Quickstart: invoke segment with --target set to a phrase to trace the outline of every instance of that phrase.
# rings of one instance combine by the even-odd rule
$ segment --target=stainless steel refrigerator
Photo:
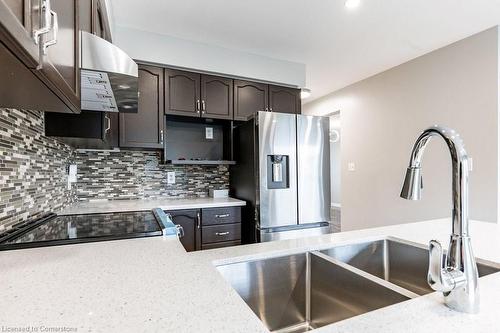
[[[236,197],[247,201],[247,205],[243,209],[243,224],[242,239],[246,243],[302,237],[330,232],[330,173],[329,118],[322,117],[266,112],[258,112],[254,118],[234,128],[234,156],[237,164],[232,167],[230,179],[232,194]]]

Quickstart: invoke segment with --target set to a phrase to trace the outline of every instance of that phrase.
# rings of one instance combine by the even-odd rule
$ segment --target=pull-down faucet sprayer
[[[468,184],[469,160],[463,143],[458,133],[451,129],[438,126],[434,126],[425,130],[418,138],[413,147],[409,165],[400,196],[405,199],[412,200],[420,200],[423,186],[421,171],[421,160],[427,144],[432,137],[441,137],[449,148],[452,164],[452,198],[453,202],[452,221],[452,231],[449,248],[445,258],[441,245],[438,241],[432,240],[429,245],[429,260],[428,283],[435,290],[443,292],[447,306],[458,311],[470,313],[476,313],[479,309],[478,276],[477,266],[472,250],[469,234],[468,205]]]

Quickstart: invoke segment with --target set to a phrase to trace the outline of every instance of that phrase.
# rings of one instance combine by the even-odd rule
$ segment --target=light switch
[[[167,183],[170,184],[175,184],[176,180],[175,179],[175,172],[167,172]]]
[[[356,167],[355,169],[355,163],[353,162],[349,162],[348,165],[348,171],[355,171]]]

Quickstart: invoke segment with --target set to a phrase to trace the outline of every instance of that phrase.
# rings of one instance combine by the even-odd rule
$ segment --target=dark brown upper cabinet
[[[62,141],[75,148],[92,149],[107,149],[118,147],[119,143],[119,114],[111,112],[83,111],[79,114],[69,114],[51,113],[45,115],[45,134],[48,136],[56,136]],[[77,3],[79,30],[85,31],[90,33],[97,34],[94,25],[96,8],[104,9],[104,0],[79,0],[76,2],[70,1],[58,0],[68,6]],[[80,78],[78,73],[76,85],[74,86],[78,86]],[[47,97],[39,98],[39,101],[45,101]],[[57,4],[52,0],[53,7]],[[104,25],[109,27],[107,20]]]
[[[272,85],[269,85],[269,111],[273,112],[286,113],[299,114],[301,113],[300,90],[292,88]]]
[[[234,80],[234,120],[239,120],[246,121],[258,111],[268,111],[268,85],[260,83],[246,81]]]
[[[44,111],[80,113],[79,44],[78,9],[78,0],[0,0],[0,42],[30,73],[43,84],[37,85],[33,79],[26,77],[26,71],[17,65],[1,71],[0,81],[4,82],[0,87],[2,91],[2,98],[0,106],[24,108],[30,108]],[[29,95],[24,98],[19,98],[17,91],[29,91]],[[57,96],[56,103],[46,101],[54,100],[51,95]],[[34,31],[42,31],[37,36]],[[10,57],[7,53],[4,57]]]
[[[169,115],[192,116],[200,116],[201,112],[200,82],[201,78],[200,74],[170,69],[165,69],[165,113]]]
[[[54,44],[48,47],[44,65],[40,72],[54,82],[59,82],[55,87],[71,100],[72,104],[77,105],[80,109],[80,78],[79,59],[80,53],[78,0],[50,0],[51,6],[51,10],[57,13],[57,22],[58,27],[52,28],[58,32],[48,33],[42,37],[48,43],[54,40]],[[52,20],[56,20],[53,16]]]
[[[12,12],[19,22],[24,25],[25,23],[25,18],[30,16],[26,15],[25,17],[25,11],[24,10],[25,7],[24,0],[4,0],[4,1],[6,5]]]
[[[110,28],[110,24],[107,19],[108,13],[106,5],[105,0],[79,0],[80,16],[80,26],[81,30],[91,33],[100,37],[112,43]]]
[[[149,148],[162,148],[164,136],[164,73],[162,68],[149,66],[139,65],[139,101],[137,113],[120,113],[120,147]]]
[[[232,79],[215,76],[205,75],[201,75],[201,103],[202,117],[207,118],[224,119],[233,120],[233,81]]]
[[[118,113],[108,113],[97,111],[83,111],[79,114],[51,113],[45,113],[45,136],[58,137],[59,140],[75,148],[86,149],[109,149],[118,146]]]

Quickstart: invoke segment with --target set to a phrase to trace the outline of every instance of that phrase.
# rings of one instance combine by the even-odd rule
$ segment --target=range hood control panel
[[[81,106],[82,110],[100,111],[107,112],[119,112],[108,74],[107,73],[81,69]]]

